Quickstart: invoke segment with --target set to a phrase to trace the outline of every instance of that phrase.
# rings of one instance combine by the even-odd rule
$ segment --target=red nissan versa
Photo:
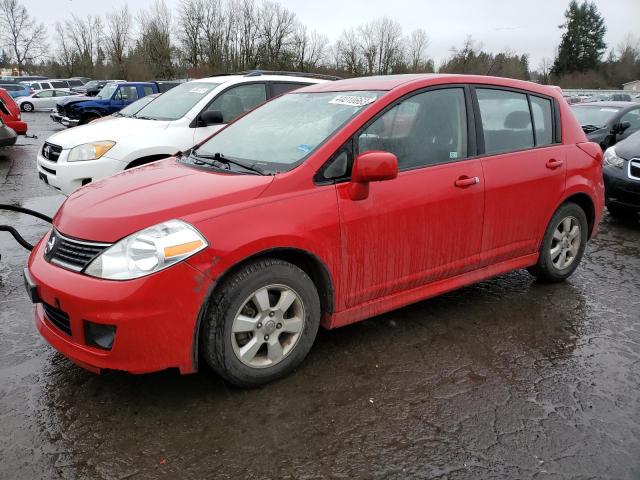
[[[28,128],[27,123],[21,120],[21,116],[19,108],[11,96],[4,89],[0,88],[0,116],[6,125],[13,129],[18,135],[25,135]]]
[[[176,367],[183,373],[195,372],[201,358],[232,384],[255,387],[294,370],[309,352],[319,327],[336,328],[515,269],[526,268],[541,281],[561,282],[577,269],[588,240],[595,232],[603,210],[602,150],[588,141],[559,91],[523,81],[478,76],[409,75],[351,79],[306,87],[266,103],[184,154],[125,172],[76,190],[56,213],[54,227],[33,250],[25,274],[26,287],[36,306],[36,326],[49,343],[76,363],[95,371],[111,369],[138,373]]]

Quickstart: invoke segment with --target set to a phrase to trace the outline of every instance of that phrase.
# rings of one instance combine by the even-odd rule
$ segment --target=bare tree
[[[384,17],[374,23],[378,39],[378,56],[377,73],[382,74],[388,74],[393,72],[393,68],[402,61],[402,28],[398,22],[387,17]]]
[[[364,61],[364,74],[371,75],[375,72],[379,48],[377,27],[375,22],[373,22],[359,27],[357,31],[360,51]]]
[[[278,3],[268,0],[264,0],[260,9],[261,29],[261,40],[262,62],[264,66],[279,68],[283,62],[283,55],[292,40],[295,22],[295,14]]]
[[[309,33],[306,26],[302,24],[298,24],[293,35],[293,42],[292,49],[294,57],[294,64],[297,69],[301,71],[307,71],[317,68],[325,56],[326,45],[328,44],[328,38],[320,34],[316,31]]]
[[[126,61],[126,56],[131,44],[132,26],[132,18],[127,6],[125,4],[121,9],[114,12],[107,13],[106,52],[109,60],[117,69],[118,73],[118,77],[126,78],[127,74]]]
[[[550,83],[550,78],[551,72],[553,65],[553,60],[547,57],[543,57],[538,66],[538,78],[539,82],[546,85]]]
[[[58,47],[57,58],[64,70],[67,76],[73,76],[77,55],[74,48],[68,43],[66,33],[63,24],[58,21],[55,26],[56,37],[58,41]]]
[[[344,30],[338,42],[338,52],[341,65],[339,66],[350,74],[355,76],[359,75],[362,69],[362,64],[360,56],[361,45],[356,32],[352,27],[348,30]]]
[[[406,40],[407,58],[410,70],[413,72],[419,72],[427,69],[428,60],[426,56],[426,49],[428,48],[430,41],[425,29],[415,29]]]
[[[185,56],[186,63],[192,68],[197,68],[202,58],[203,37],[205,28],[206,14],[207,12],[205,0],[182,0],[179,9],[179,16],[178,21],[181,27],[178,31],[178,38]]]
[[[71,19],[65,21],[64,28],[64,34],[66,37],[66,41],[72,50],[75,56],[74,67],[74,73],[81,73],[85,75],[93,75],[93,69],[100,55],[99,48],[100,41],[99,36],[102,29],[102,21],[100,17],[89,15],[84,18],[73,15]]]
[[[172,19],[171,12],[163,0],[156,0],[152,6],[138,13],[138,20],[140,27],[140,35],[138,41],[138,48],[141,52],[144,60],[150,68],[154,76],[162,78],[171,78],[174,72],[173,59],[173,46],[171,40],[171,29]]]
[[[16,0],[0,0],[0,45],[8,49],[12,60],[16,63],[18,69],[21,74],[25,66],[43,58],[47,50],[47,32],[44,24],[36,22],[29,14],[26,8]]]

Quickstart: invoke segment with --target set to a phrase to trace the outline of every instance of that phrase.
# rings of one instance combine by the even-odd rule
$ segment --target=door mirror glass
[[[200,116],[200,122],[202,126],[208,126],[215,125],[223,123],[223,115],[221,111],[217,110],[211,110],[203,112]]]
[[[381,151],[369,151],[359,155],[355,160],[351,176],[352,182],[359,183],[364,183],[388,180],[396,178],[398,173],[398,161],[396,156],[392,153]]]

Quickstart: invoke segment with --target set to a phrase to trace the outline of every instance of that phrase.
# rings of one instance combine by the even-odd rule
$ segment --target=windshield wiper
[[[194,152],[190,153],[197,158],[195,159],[206,159],[215,161],[222,165],[226,164],[228,169],[230,164],[236,165],[260,175],[267,175],[268,173],[254,163],[245,162],[237,159],[233,159],[226,157],[220,153],[216,153],[212,155],[206,155],[208,154],[201,155]]]
[[[601,129],[599,128],[602,128],[595,125],[590,124],[586,125],[582,125],[581,127],[583,130],[583,131],[587,132],[587,131],[591,132]]]
[[[138,116],[134,114],[131,117],[139,119],[148,120],[156,120],[158,119],[150,117],[144,116]]]

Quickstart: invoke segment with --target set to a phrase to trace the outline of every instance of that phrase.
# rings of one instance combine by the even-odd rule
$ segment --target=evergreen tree
[[[586,0],[579,4],[576,0],[572,0],[565,13],[566,22],[559,27],[564,31],[558,53],[553,66],[553,73],[558,76],[567,73],[588,71],[597,67],[606,48],[604,37],[606,30],[604,19],[600,14],[595,4]]]

